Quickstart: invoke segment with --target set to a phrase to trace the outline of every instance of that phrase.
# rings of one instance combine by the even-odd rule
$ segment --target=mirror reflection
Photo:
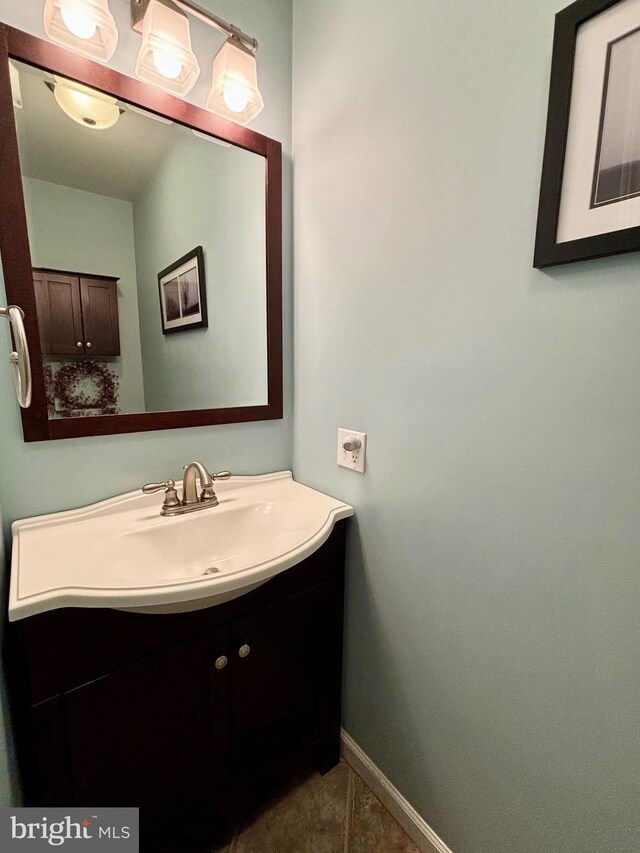
[[[259,405],[267,404],[266,232],[265,162],[262,157],[164,119],[80,85],[12,60],[13,95],[50,418]]]

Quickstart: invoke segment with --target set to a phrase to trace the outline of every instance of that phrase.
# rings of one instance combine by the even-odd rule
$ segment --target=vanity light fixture
[[[264,105],[262,97],[257,85],[257,68],[255,54],[237,37],[232,33],[215,56],[213,66],[213,83],[206,102],[207,109],[223,117],[244,125],[248,124],[262,109]]]
[[[207,109],[227,119],[243,125],[247,124],[263,109],[263,100],[257,85],[256,53],[258,48],[258,41],[190,0],[131,0],[132,27],[143,35],[143,42],[135,72],[144,80],[175,94],[184,95],[191,89],[199,73],[198,64],[191,50],[187,15],[191,15],[224,33],[228,37],[215,56],[213,66],[213,83],[206,102]],[[195,73],[182,88],[177,83],[188,67],[185,56],[193,58]],[[176,46],[183,47],[184,55]]]
[[[140,79],[175,95],[185,97],[198,79],[200,68],[191,46],[189,14],[222,32],[228,37],[215,56],[213,64],[213,83],[206,101],[207,110],[242,125],[248,124],[263,109],[263,99],[257,84],[256,54],[258,41],[190,0],[130,0],[132,27],[142,35],[142,44],[136,61],[135,72]],[[113,56],[118,40],[118,31],[107,0],[44,0],[44,28],[50,39],[84,56],[105,63]]]
[[[44,28],[48,37],[52,40],[91,59],[104,63],[108,62],[114,53],[118,39],[117,27],[108,7],[108,0],[46,0],[44,10]]]
[[[142,16],[134,20],[134,29],[142,32],[142,45],[139,52],[135,68],[137,77],[174,95],[185,96],[195,84],[200,72],[199,64],[191,48],[191,42],[188,17],[177,5],[169,0],[133,0],[133,8],[144,11]]]
[[[54,76],[55,83],[47,83],[61,109],[73,120],[84,127],[96,130],[103,130],[111,127],[116,124],[122,112],[117,103],[116,99],[84,85],[58,76]]]

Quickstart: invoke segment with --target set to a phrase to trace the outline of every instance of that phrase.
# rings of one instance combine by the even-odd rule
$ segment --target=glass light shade
[[[44,26],[47,36],[53,41],[94,60],[105,63],[109,61],[115,50],[118,39],[118,32],[114,19],[109,10],[108,0],[46,0],[44,10]]]
[[[113,126],[118,120],[121,114],[115,98],[110,97],[87,86],[56,76],[53,90],[56,101],[60,107],[69,117],[82,126],[97,130],[103,130]]]
[[[241,45],[237,39],[230,37],[223,45],[214,58],[213,69],[213,83],[206,102],[207,109],[222,117],[243,125],[247,124],[260,113],[264,105],[257,83],[257,68],[255,56]]]
[[[139,78],[170,93],[183,96],[189,92],[198,78],[200,70],[197,60],[192,50],[188,18],[181,11],[169,7],[156,0],[151,0],[146,10],[142,26],[142,44],[136,63],[135,72]]]

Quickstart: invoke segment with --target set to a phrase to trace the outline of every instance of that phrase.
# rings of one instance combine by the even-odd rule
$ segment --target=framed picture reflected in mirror
[[[198,246],[158,274],[162,332],[165,334],[197,328],[207,328],[208,324],[203,246]]]

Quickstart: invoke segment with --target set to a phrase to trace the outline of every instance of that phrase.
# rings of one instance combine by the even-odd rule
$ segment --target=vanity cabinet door
[[[266,765],[317,745],[326,728],[327,712],[337,714],[336,744],[339,733],[340,695],[339,675],[336,695],[334,674],[340,672],[341,618],[341,594],[334,584],[324,583],[234,622],[231,627],[233,733],[235,766],[240,787],[260,777]]]
[[[117,297],[117,285],[115,281],[86,278],[80,278],[80,287],[83,319],[85,351],[87,355],[100,356],[115,356],[120,355],[120,348]]]
[[[38,804],[60,807],[68,806],[71,801],[66,756],[64,710],[62,698],[58,696],[32,706],[30,714],[30,724],[28,737],[30,773],[24,777],[24,792],[27,805]]]
[[[73,800],[77,805],[140,806],[141,828],[147,838],[159,836],[180,823],[185,830],[195,822],[214,819],[213,806],[222,805],[229,790],[229,667],[216,668],[216,660],[227,653],[227,632],[222,629],[141,661],[65,694],[68,754]]]

